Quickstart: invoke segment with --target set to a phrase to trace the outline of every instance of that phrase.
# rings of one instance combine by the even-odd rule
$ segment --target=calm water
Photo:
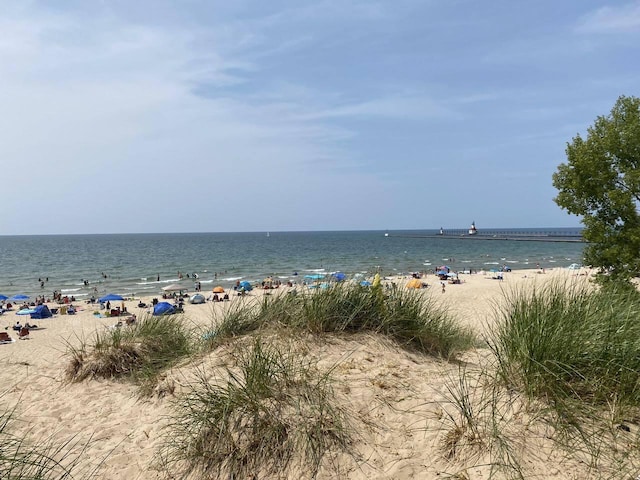
[[[432,231],[391,232],[387,238],[382,231],[360,231],[355,232],[302,232],[230,233],[150,234],[20,236],[0,236],[0,294],[51,295],[54,289],[81,298],[90,296],[96,288],[99,294],[116,293],[127,295],[157,295],[163,286],[178,282],[178,273],[197,273],[204,292],[216,285],[231,286],[236,280],[261,281],[266,275],[300,281],[305,274],[341,271],[349,275],[369,275],[378,269],[385,275],[430,270],[445,263],[454,270],[490,269],[506,263],[514,269],[535,267],[558,268],[581,262],[583,244],[517,241],[488,241],[471,239],[395,237],[395,234],[424,234]],[[184,278],[180,283],[193,290],[193,278]],[[41,289],[38,278],[49,279]]]

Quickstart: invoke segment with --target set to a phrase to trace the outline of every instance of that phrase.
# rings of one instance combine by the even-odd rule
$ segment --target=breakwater
[[[581,243],[585,241],[579,231],[553,230],[530,231],[524,232],[520,231],[490,230],[479,232],[473,235],[469,235],[468,230],[460,229],[452,229],[441,232],[413,234],[415,233],[389,233],[384,235],[391,237],[416,238],[425,238],[477,240],[544,242],[569,243]]]

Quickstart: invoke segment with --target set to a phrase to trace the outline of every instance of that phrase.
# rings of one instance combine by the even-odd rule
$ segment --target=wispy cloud
[[[615,33],[640,32],[640,1],[636,1],[622,5],[602,7],[583,16],[578,23],[575,30],[580,33]]]

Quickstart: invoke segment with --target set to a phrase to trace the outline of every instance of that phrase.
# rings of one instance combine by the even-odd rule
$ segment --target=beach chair
[[[28,339],[29,337],[29,329],[23,326],[19,332],[18,337],[21,340]]]

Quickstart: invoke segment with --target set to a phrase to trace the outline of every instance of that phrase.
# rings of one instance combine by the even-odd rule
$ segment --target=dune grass
[[[328,454],[333,451],[345,451],[349,449],[350,437],[346,414],[335,403],[329,374],[320,372],[310,363],[290,350],[286,351],[281,347],[266,344],[257,337],[251,346],[236,346],[233,365],[224,368],[222,374],[211,379],[202,371],[198,373],[196,384],[190,392],[177,401],[175,414],[167,427],[166,442],[160,456],[169,477],[192,478],[279,478],[292,468],[313,478]]]
[[[231,311],[224,316],[221,321],[207,336],[210,341],[209,345],[213,347],[234,336],[265,328],[276,327],[292,329],[314,333],[342,333],[371,332],[383,334],[405,347],[448,359],[473,345],[476,339],[470,330],[462,327],[444,310],[427,297],[415,292],[397,288],[369,288],[356,285],[335,284],[327,288],[308,293],[293,295],[288,294],[265,297],[257,307],[247,305]]]
[[[557,402],[563,399],[572,399],[588,405],[609,405],[614,401],[620,408],[640,406],[640,297],[637,293],[612,289],[600,290],[586,284],[551,283],[544,287],[526,291],[513,291],[507,297],[507,306],[502,313],[490,343],[498,363],[498,371],[505,382],[522,387],[527,394]]]
[[[640,294],[627,288],[617,289],[612,284],[604,288],[584,282],[557,282],[529,290],[514,290],[507,294],[505,307],[499,310],[499,319],[488,343],[496,359],[495,376],[505,388],[520,392],[536,406],[537,415],[550,427],[555,447],[565,451],[595,472],[608,472],[597,478],[630,478],[631,473],[637,476],[636,453],[640,448],[640,339]]]
[[[141,319],[134,325],[111,329],[96,333],[93,343],[89,344],[83,341],[79,347],[68,344],[68,352],[71,358],[67,368],[67,378],[72,381],[80,381],[92,377],[126,379],[138,384],[146,391],[154,385],[160,372],[193,353],[193,343],[181,317],[173,316],[151,316]]]
[[[0,410],[0,478],[10,480],[57,480],[93,478],[97,472],[97,468],[86,467],[82,465],[83,454],[87,444],[82,445],[74,438],[62,443],[57,443],[50,439],[41,440],[34,442],[29,441],[27,435],[14,434],[16,412],[13,408]]]

